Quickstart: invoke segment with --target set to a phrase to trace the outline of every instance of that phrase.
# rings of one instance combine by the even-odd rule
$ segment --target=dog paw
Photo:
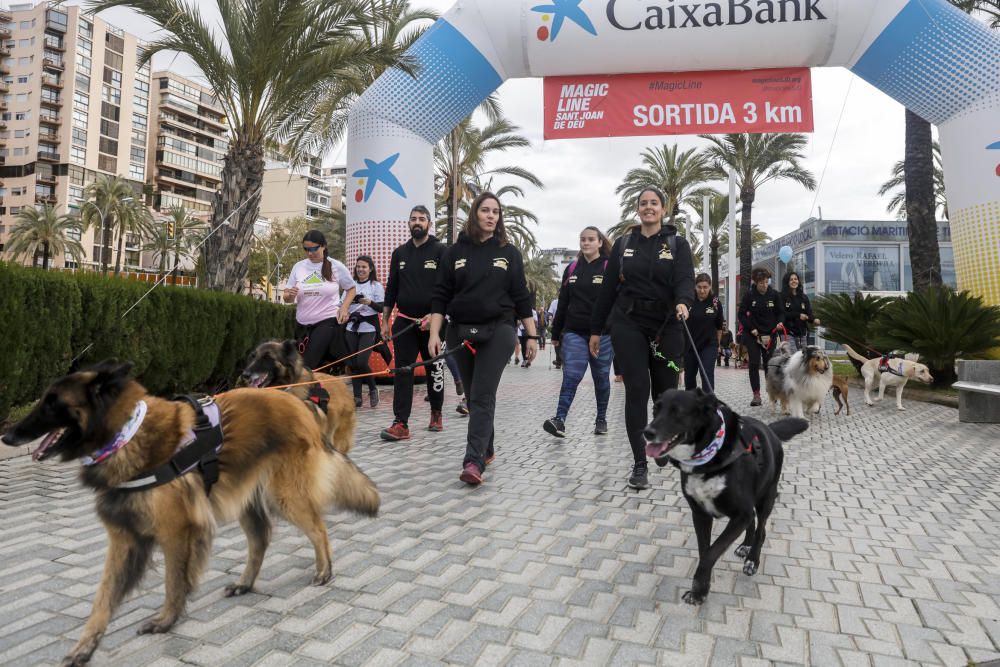
[[[141,635],[150,634],[160,634],[168,632],[173,625],[173,621],[168,622],[155,619],[144,623],[138,630],[137,634]]]
[[[60,663],[60,667],[79,667],[89,663],[90,659],[90,655],[73,654],[63,658]]]
[[[707,596],[706,594],[700,594],[693,591],[687,591],[682,597],[683,601],[689,605],[698,606],[704,603]]]
[[[239,584],[230,584],[224,587],[224,597],[235,597],[244,595],[252,592],[252,586],[248,586]]]
[[[906,408],[901,406],[899,406],[896,408],[900,411],[906,411]]]
[[[735,556],[742,559],[746,559],[749,555],[751,551],[751,545],[740,545],[735,551]]]
[[[747,576],[754,576],[758,569],[758,564],[754,561],[747,559],[744,564],[743,573]]]
[[[332,572],[328,572],[324,573],[318,573],[314,578],[311,585],[318,586],[322,586],[328,583],[332,578]]]

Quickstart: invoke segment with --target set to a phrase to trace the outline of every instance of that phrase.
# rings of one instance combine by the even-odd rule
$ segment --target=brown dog
[[[238,518],[248,540],[248,561],[239,581],[226,587],[226,596],[242,595],[253,589],[271,533],[271,511],[278,511],[306,534],[314,546],[317,571],[312,583],[322,586],[332,578],[330,548],[323,513],[331,505],[370,516],[378,514],[379,497],[375,484],[344,456],[325,448],[319,428],[302,401],[284,392],[238,389],[215,397],[224,438],[218,457],[218,479],[206,493],[206,475],[200,466],[157,486],[143,486],[165,463],[178,460],[175,452],[195,426],[196,412],[189,403],[155,398],[129,376],[130,365],[105,362],[89,370],[68,375],[51,384],[34,410],[2,436],[3,442],[13,447],[44,438],[32,457],[39,462],[59,454],[63,461],[82,460],[82,482],[95,490],[97,512],[108,533],[107,559],[92,611],[79,640],[63,665],[81,665],[90,660],[117,606],[141,580],[156,545],[164,551],[166,601],[157,615],[140,628],[140,633],[165,633],[179,617],[209,558],[215,523]]]
[[[846,415],[850,417],[850,407],[848,402],[849,384],[847,378],[841,377],[834,375],[832,382],[832,395],[838,406],[834,414],[839,415],[842,409],[846,406]],[[843,404],[841,401],[843,398]]]
[[[341,380],[323,373],[315,373],[306,367],[294,340],[264,342],[258,346],[251,355],[241,377],[241,384],[256,388],[300,384],[286,390],[307,403],[314,413],[322,431],[334,450],[344,454],[349,453],[353,445],[356,420],[356,414],[352,396],[346,384]],[[301,385],[312,380],[318,381],[313,385]],[[329,401],[326,406],[321,405],[325,401]]]

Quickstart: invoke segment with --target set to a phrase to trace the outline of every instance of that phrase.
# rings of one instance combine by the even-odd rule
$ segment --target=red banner
[[[794,132],[811,132],[813,128],[811,73],[808,68],[766,70],[594,76],[548,77],[544,82],[545,108],[545,139],[593,138],[597,137],[699,134]]]

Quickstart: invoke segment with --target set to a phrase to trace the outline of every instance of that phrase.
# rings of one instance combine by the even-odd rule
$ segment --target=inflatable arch
[[[357,101],[350,114],[347,158],[348,258],[367,251],[385,268],[392,249],[409,238],[405,221],[413,204],[434,206],[433,146],[508,78],[565,75],[833,66],[845,67],[940,128],[959,287],[984,296],[989,303],[1000,305],[1000,36],[942,0],[641,0],[460,0],[410,48],[410,54],[420,66],[417,78],[390,69]]]

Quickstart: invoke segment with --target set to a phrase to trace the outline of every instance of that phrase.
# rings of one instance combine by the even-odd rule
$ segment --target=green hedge
[[[165,395],[198,389],[214,389],[228,386],[236,377],[251,349],[262,340],[292,336],[294,325],[294,309],[240,296],[187,288],[159,286],[124,319],[120,318],[152,285],[90,273],[67,274],[20,267],[0,262],[0,340],[4,346],[0,359],[0,420],[6,417],[11,407],[36,400],[52,379],[109,357],[134,362],[136,374],[151,392]],[[93,343],[92,347],[71,367],[74,357]]]

